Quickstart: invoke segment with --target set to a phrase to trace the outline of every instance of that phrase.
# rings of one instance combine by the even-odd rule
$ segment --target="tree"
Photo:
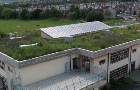
[[[87,3],[87,0],[84,0],[84,3]]]
[[[14,9],[11,13],[11,18],[16,19],[17,19],[18,15],[18,12],[15,10]]]
[[[74,12],[69,12],[69,18],[73,20],[77,20],[78,18],[77,14],[74,10]]]
[[[12,10],[9,8],[4,8],[2,12],[2,16],[6,18],[4,19],[6,19],[10,18]]]
[[[40,14],[40,18],[45,19],[45,11],[42,11]]]
[[[50,10],[51,16],[52,17],[58,18],[57,19],[58,21],[58,19],[61,15],[62,14],[61,11],[56,9],[57,8],[52,7],[51,12]]]
[[[134,11],[133,14],[136,15],[136,11]]]
[[[19,13],[19,18],[21,19],[25,19],[23,20],[27,19],[26,13],[27,14],[28,13],[27,9],[23,8],[25,9],[22,9]]]
[[[90,7],[88,8],[88,12],[93,11],[93,9],[94,8]]]
[[[79,20],[80,16],[80,10],[78,6],[75,6],[73,12],[74,10],[77,14],[77,17]]]
[[[28,11],[26,15],[26,16],[29,20],[29,22],[32,15],[32,12]]]
[[[0,6],[0,19],[2,16],[2,12],[4,8],[1,4]]]
[[[34,10],[32,13],[32,17],[30,18],[35,19],[39,19],[40,15],[40,13],[44,10],[38,9]]]
[[[108,15],[110,18],[111,13],[107,8],[104,13],[104,14],[107,18]]]
[[[49,18],[50,16],[50,11],[51,10],[47,9],[46,10],[41,12],[40,14],[40,18],[45,19]]]
[[[80,18],[86,18],[87,14],[88,14],[88,10],[84,9],[81,9],[80,12]]]
[[[139,12],[138,19],[139,21],[140,15],[140,14]]]
[[[73,3],[70,7],[70,10],[68,11],[73,12],[74,11],[75,5]]]
[[[96,20],[101,22],[102,20],[103,22],[104,16],[102,12],[101,12],[97,12],[96,15]]]
[[[91,11],[87,14],[86,19],[88,22],[92,22],[92,21],[96,20],[96,12],[95,11]]]

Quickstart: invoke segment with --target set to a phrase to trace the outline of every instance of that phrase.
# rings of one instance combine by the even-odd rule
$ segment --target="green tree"
[[[87,14],[86,19],[88,22],[92,22],[92,21],[96,20],[96,12],[95,11],[91,11]]]
[[[51,17],[53,17],[57,18],[57,21],[58,19],[62,14],[60,10],[57,10],[57,9],[53,7],[50,12],[51,13]]]
[[[93,9],[94,8],[90,7],[88,8],[88,12],[93,11]]]
[[[23,8],[25,9],[22,9],[19,13],[19,18],[21,19],[25,19],[23,20],[27,19],[26,13],[27,14],[28,13],[27,9]]]
[[[74,12],[69,12],[69,18],[73,20],[77,20],[78,18],[77,14],[74,10]]]
[[[30,18],[35,19],[39,19],[40,15],[40,13],[43,11],[41,9],[37,9],[32,12],[32,17]]]
[[[139,12],[138,18],[140,18],[140,14]]]
[[[80,16],[80,10],[78,6],[75,6],[73,12],[74,10],[77,14],[77,17],[79,20]]]
[[[11,18],[16,19],[18,18],[18,12],[15,10],[14,9],[11,13]]]
[[[103,21],[104,17],[103,13],[101,12],[97,12],[96,15],[96,20],[99,21]]]
[[[86,18],[87,14],[88,14],[88,10],[84,9],[81,9],[80,12],[80,18]]]
[[[69,11],[72,12],[74,11],[75,5],[76,4],[72,4],[70,7]]]
[[[84,3],[87,3],[88,0],[84,0]]]
[[[45,11],[42,11],[40,14],[40,18],[45,19]]]
[[[32,15],[32,12],[28,11],[26,15],[26,16],[29,20],[29,22]]]
[[[4,8],[4,6],[0,5],[0,19],[2,16],[2,12]]]
[[[104,13],[105,16],[110,18],[111,13],[107,8]]]
[[[4,8],[2,12],[2,16],[6,19],[10,18],[12,10],[9,8]]]
[[[49,18],[50,16],[50,11],[51,10],[47,9],[46,10],[41,12],[40,14],[40,18],[45,19]]]

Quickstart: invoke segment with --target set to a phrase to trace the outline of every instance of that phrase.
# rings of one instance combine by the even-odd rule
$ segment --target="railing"
[[[11,88],[14,90],[24,90],[24,89],[21,84],[21,78],[19,77],[17,78],[13,78],[11,81]]]
[[[87,78],[76,83],[73,83],[73,84],[60,89],[59,87],[58,90],[78,90],[90,85],[95,84],[93,83],[97,83],[96,86],[98,84],[99,85],[101,84],[97,82],[101,80],[104,78],[97,75],[94,76],[90,76],[92,77]],[[53,90],[52,88],[51,90]]]
[[[1,75],[0,76],[0,90],[3,89],[8,88],[7,79]]]
[[[21,80],[20,78],[12,79],[11,84],[11,88],[14,90],[30,90],[32,89],[37,90],[41,90],[45,89],[50,90],[76,90],[84,88],[85,88],[89,87],[87,86],[98,87],[104,84],[105,84],[107,76],[107,74],[106,70],[102,69],[103,68],[94,67],[94,74],[92,73],[86,73],[82,71],[78,70],[74,70],[69,73],[65,73],[58,75],[54,77],[49,78],[45,81],[39,82],[38,84],[36,83],[30,86],[31,85],[27,86],[22,86],[20,82]]]

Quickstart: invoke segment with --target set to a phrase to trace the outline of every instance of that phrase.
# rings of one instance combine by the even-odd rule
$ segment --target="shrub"
[[[108,90],[111,86],[111,84],[106,84],[104,87],[105,90]]]
[[[40,41],[38,44],[41,48],[43,45]]]
[[[0,37],[3,38],[7,36],[5,33],[1,32],[0,33]]]
[[[130,26],[126,27],[130,30],[133,28]]]
[[[116,17],[114,18],[117,20],[120,18]]]
[[[140,80],[137,82],[138,86],[140,86]]]
[[[105,43],[104,45],[103,43],[101,46],[101,49],[105,49],[106,47]]]
[[[134,81],[134,79],[130,77],[128,77],[122,80],[126,83],[133,83]]]
[[[99,39],[101,37],[99,35],[95,35],[94,38],[95,39]]]
[[[111,79],[110,82],[111,85],[116,85],[117,84],[117,80],[113,79]]]

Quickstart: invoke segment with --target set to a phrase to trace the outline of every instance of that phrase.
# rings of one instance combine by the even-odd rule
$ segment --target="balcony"
[[[96,74],[88,73],[78,70],[74,70],[69,73],[64,73],[48,78],[44,80],[42,80],[38,82],[25,86],[21,86],[22,90],[77,90],[85,88],[88,88],[92,86],[93,87],[98,87],[103,85],[107,82],[106,81],[102,76]]]

